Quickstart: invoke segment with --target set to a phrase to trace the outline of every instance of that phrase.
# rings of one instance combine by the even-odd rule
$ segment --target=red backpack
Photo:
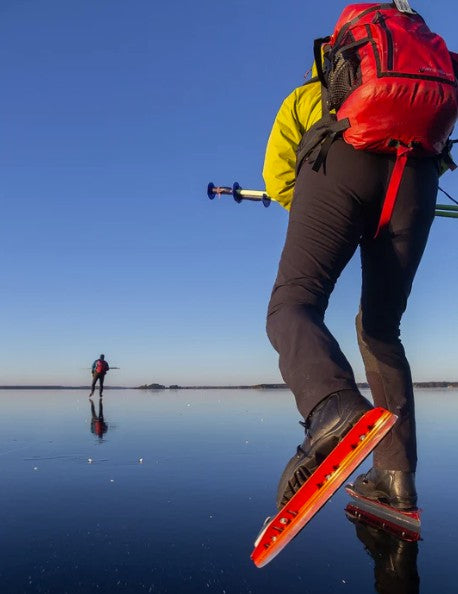
[[[315,41],[314,54],[323,93],[323,120],[318,123],[318,144],[320,151],[313,166],[315,170],[319,169],[335,136],[341,133],[345,141],[356,148],[375,152],[396,154],[397,158],[387,191],[377,232],[389,222],[408,155],[419,157],[439,155],[449,146],[449,138],[458,115],[458,100],[455,55],[451,54],[442,38],[429,30],[422,17],[412,10],[404,0],[398,2],[379,4],[355,4],[347,6],[342,13],[331,36]],[[299,148],[298,160],[306,158],[314,141],[305,140]]]
[[[104,373],[106,370],[106,362],[103,360],[100,359],[96,361],[95,371],[98,375],[100,373]]]

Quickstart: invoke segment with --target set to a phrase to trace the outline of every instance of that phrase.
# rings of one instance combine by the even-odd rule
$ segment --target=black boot
[[[291,458],[286,467],[279,482],[277,497],[277,506],[280,510],[305,482],[321,463],[361,417],[365,413],[372,408],[371,404],[358,392],[350,390],[344,390],[330,395],[317,405],[303,424],[306,429],[306,437],[302,445],[298,446],[296,455]]]
[[[385,470],[372,468],[368,473],[358,476],[354,483],[353,488],[361,495],[370,499],[376,500],[397,509],[406,511],[416,508],[417,496],[415,486],[415,474],[412,472],[407,472],[396,470]]]

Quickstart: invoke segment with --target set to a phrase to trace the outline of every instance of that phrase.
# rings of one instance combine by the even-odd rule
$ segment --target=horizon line
[[[215,385],[206,384],[188,385],[182,385],[172,384],[168,386],[156,383],[147,384],[132,386],[104,386],[104,390],[140,389],[147,390],[165,390],[170,389],[174,390],[183,389],[263,389],[269,388],[280,389],[289,389],[288,385],[282,383],[235,384]],[[76,390],[90,390],[91,385],[63,385],[41,384],[13,384],[11,385],[0,385],[0,390],[6,390],[10,389],[14,390],[21,389],[25,390],[42,389],[48,389],[57,390],[61,389]],[[458,380],[434,380],[430,381],[413,382],[413,387],[458,387]],[[357,382],[358,388],[369,388],[368,382]]]

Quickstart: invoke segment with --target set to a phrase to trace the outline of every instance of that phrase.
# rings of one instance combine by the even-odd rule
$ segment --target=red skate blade
[[[346,507],[350,507],[352,512],[356,510],[362,518],[372,522],[376,522],[379,527],[386,528],[390,531],[403,538],[406,536],[411,540],[419,540],[420,536],[421,520],[420,515],[422,510],[418,509],[407,511],[399,510],[381,502],[375,501],[362,496],[353,489],[353,485],[350,484],[345,487],[347,493],[355,500]]]
[[[256,541],[251,557],[256,566],[260,568],[269,563],[302,529],[370,453],[391,428],[397,420],[397,416],[382,408],[378,407],[367,412],[361,418],[337,445],[297,492],[267,525],[261,532]]]

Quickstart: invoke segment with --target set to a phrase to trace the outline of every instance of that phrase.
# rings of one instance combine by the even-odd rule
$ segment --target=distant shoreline
[[[4,385],[0,386],[0,390],[64,390],[83,390],[90,391],[91,386],[76,386],[54,385]],[[104,390],[111,389],[109,390],[133,389],[137,389],[132,387],[124,386],[104,386]]]
[[[204,385],[188,386],[172,385],[168,386],[153,383],[139,386],[105,386],[103,390],[124,390],[128,389],[145,390],[237,390],[242,390],[252,389],[256,390],[277,389],[289,389],[286,384],[266,384],[244,385]],[[0,390],[90,390],[90,386],[41,385],[0,385]],[[432,382],[414,382],[414,388],[440,388],[451,389],[458,388],[458,381],[434,381]],[[369,385],[364,382],[357,384],[360,389],[368,389]]]

